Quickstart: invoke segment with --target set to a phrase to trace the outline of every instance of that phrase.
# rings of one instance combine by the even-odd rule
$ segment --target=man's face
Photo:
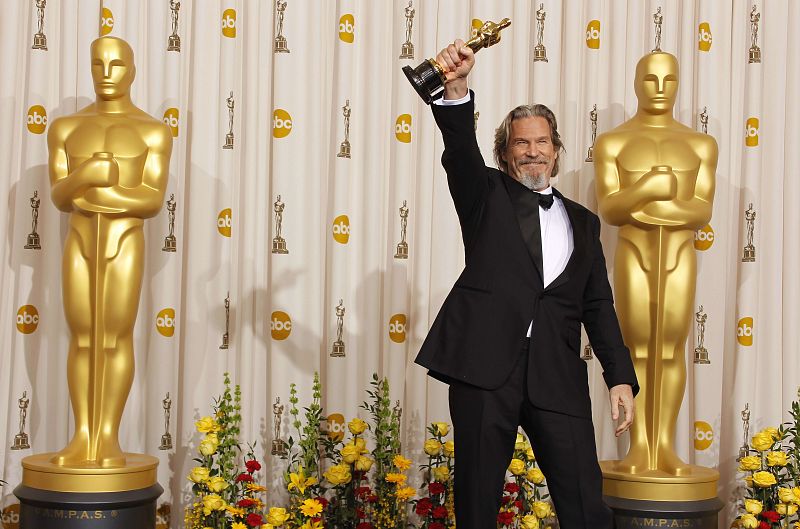
[[[558,154],[552,142],[550,126],[546,119],[538,116],[515,119],[511,124],[511,129],[503,159],[507,165],[509,175],[530,189],[540,191],[550,186],[550,180]]]
[[[128,94],[134,77],[134,68],[132,54],[126,46],[116,39],[99,39],[92,44],[92,75],[96,94],[103,99],[114,100]]]

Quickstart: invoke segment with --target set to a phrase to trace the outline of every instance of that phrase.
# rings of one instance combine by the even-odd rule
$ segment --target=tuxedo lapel
[[[581,256],[585,251],[585,227],[583,222],[584,216],[578,211],[573,202],[567,199],[557,190],[553,188],[554,195],[560,199],[563,203],[572,228],[573,244],[573,250],[563,272],[546,287],[546,291],[555,288],[569,281],[569,277],[570,271],[581,261]]]
[[[523,241],[541,281],[543,281],[543,266],[542,245],[538,197],[527,188],[506,174],[502,173],[504,183],[511,201]]]

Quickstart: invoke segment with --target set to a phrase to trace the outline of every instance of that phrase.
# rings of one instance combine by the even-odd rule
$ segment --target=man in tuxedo
[[[415,361],[428,369],[430,375],[449,384],[449,404],[458,456],[454,484],[456,523],[459,529],[487,529],[495,527],[506,469],[512,456],[519,425],[526,431],[548,484],[562,529],[609,529],[614,526],[611,510],[602,502],[602,477],[597,460],[585,362],[580,357],[580,326],[582,322],[605,373],[614,421],[620,418],[619,407],[625,414],[616,429],[617,436],[629,428],[633,418],[633,398],[638,388],[634,369],[620,332],[599,236],[600,224],[597,216],[552,188],[549,179],[558,173],[559,153],[563,150],[554,114],[544,105],[521,106],[511,111],[496,132],[494,154],[499,170],[485,166],[473,131],[474,94],[467,88],[467,77],[475,62],[472,50],[459,40],[441,51],[436,59],[446,72],[444,99],[432,108],[444,141],[443,163],[461,227],[467,265],[444,302]]]

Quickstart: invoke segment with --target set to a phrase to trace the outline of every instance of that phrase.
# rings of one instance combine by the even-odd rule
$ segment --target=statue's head
[[[123,40],[115,37],[102,37],[93,41],[91,45],[91,57],[92,75],[96,94],[101,98],[107,100],[113,100],[128,95],[135,76],[134,54],[129,44]]]
[[[675,103],[678,86],[679,70],[677,58],[671,54],[664,52],[654,52],[646,55],[638,62],[636,68],[634,86],[639,105],[639,110],[652,114],[658,114],[671,113]]]

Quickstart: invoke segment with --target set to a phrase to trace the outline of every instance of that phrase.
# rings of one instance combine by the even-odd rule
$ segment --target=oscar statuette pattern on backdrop
[[[314,371],[321,372],[326,413],[355,417],[373,371],[390,378],[392,398],[403,405],[404,450],[419,459],[427,422],[449,419],[446,388],[413,363],[418,347],[463,264],[462,241],[440,160],[442,144],[429,110],[406,81],[400,67],[416,65],[456,38],[465,39],[486,20],[512,19],[499,44],[479,54],[469,85],[476,93],[476,131],[485,159],[490,162],[494,129],[511,107],[528,102],[545,103],[556,112],[566,149],[556,185],[566,195],[596,210],[590,147],[595,136],[627,120],[637,107],[632,81],[637,60],[657,42],[653,15],[661,8],[660,48],[679,57],[681,80],[675,113],[680,122],[716,137],[720,150],[712,221],[695,235],[698,264],[695,328],[687,345],[688,378],[676,446],[686,461],[720,468],[722,501],[734,498],[742,410],[749,402],[752,432],[779,423],[800,382],[800,277],[797,273],[800,187],[800,102],[795,98],[800,81],[800,5],[789,0],[712,2],[696,0],[555,1],[357,0],[16,0],[4,3],[0,29],[0,191],[8,207],[0,218],[0,301],[0,411],[0,478],[8,482],[0,497],[3,527],[12,527],[23,456],[61,448],[70,437],[71,419],[65,370],[69,335],[61,304],[61,253],[68,220],[51,203],[47,167],[47,125],[56,117],[72,113],[94,100],[88,44],[100,34],[121,37],[133,46],[137,66],[132,101],[170,126],[174,142],[166,207],[145,225],[147,251],[144,287],[135,332],[136,377],[123,417],[121,439],[124,449],[158,455],[162,495],[159,527],[178,527],[189,489],[186,478],[197,442],[193,421],[206,414],[227,370],[243,388],[243,438],[270,452],[273,397],[288,398],[289,384],[296,381],[301,397],[309,396]],[[589,358],[599,458],[623,456],[628,442],[615,440],[599,363]],[[10,450],[19,431],[22,393],[27,392],[25,429],[32,449]],[[280,462],[267,455],[267,478],[271,499],[280,494]],[[172,450],[158,450],[165,428],[163,398],[170,393]],[[613,267],[616,228],[604,225],[602,237],[609,267]],[[731,508],[719,518],[730,524]]]

